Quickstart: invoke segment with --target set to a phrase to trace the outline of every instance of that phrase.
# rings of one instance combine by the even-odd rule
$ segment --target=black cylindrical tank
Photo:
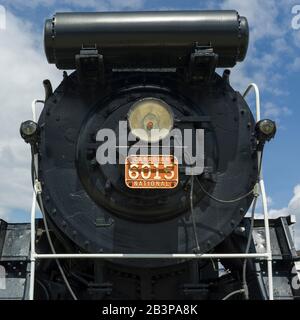
[[[81,48],[95,48],[103,55],[105,65],[114,68],[141,67],[178,67],[186,65],[190,54],[196,46],[201,47],[211,47],[218,56],[218,67],[233,67],[237,61],[241,61],[245,58],[248,46],[249,34],[248,24],[246,18],[241,16],[235,11],[179,11],[165,12],[112,12],[90,13],[56,13],[52,19],[48,19],[45,24],[44,41],[46,55],[49,62],[54,63],[60,69],[75,69],[75,55],[80,53]]]

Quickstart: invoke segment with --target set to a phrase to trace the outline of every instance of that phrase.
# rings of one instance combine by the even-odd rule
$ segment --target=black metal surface
[[[272,257],[272,264],[274,295],[274,300],[291,300],[300,298],[299,280],[299,276],[296,269],[295,262],[298,258],[294,248],[290,230],[287,222],[290,217],[279,217],[274,219],[269,218],[270,230],[270,234]],[[255,300],[269,300],[268,283],[268,275],[267,260],[258,258],[257,259],[251,259],[247,260],[247,283],[249,291],[250,299]],[[240,226],[215,249],[215,253],[238,253],[245,252],[246,244],[249,234],[250,218],[244,218]],[[255,219],[254,223],[254,227],[252,235],[252,240],[249,253],[267,253],[264,219]],[[230,270],[232,275],[236,280],[241,282],[238,289],[242,287],[242,277],[243,259],[221,259],[221,263],[225,266],[225,268]]]
[[[45,49],[48,60],[59,68],[77,69],[69,77],[65,71],[63,83],[53,92],[49,81],[45,82],[45,106],[39,120],[41,131],[38,148],[39,158],[39,177],[42,187],[42,198],[56,252],[161,253],[191,253],[195,251],[195,233],[199,242],[198,252],[229,253],[244,253],[249,235],[249,219],[244,217],[252,200],[252,195],[240,197],[250,192],[257,180],[257,144],[254,119],[246,102],[229,84],[229,70],[225,70],[222,78],[215,73],[216,67],[230,67],[245,58],[248,44],[248,22],[235,11],[186,11],[181,12],[149,12],[59,13],[45,23]],[[118,135],[118,121],[127,119],[128,110],[136,101],[147,97],[153,97],[165,101],[172,109],[176,129],[204,129],[204,172],[193,180],[193,200],[195,228],[191,217],[190,198],[190,177],[184,174],[185,164],[179,166],[179,186],[171,190],[136,190],[127,188],[124,182],[124,164],[99,165],[95,159],[96,151],[100,144],[94,137],[100,128],[112,129]],[[72,288],[79,299],[222,299],[228,294],[243,287],[242,275],[243,259],[221,259],[222,264],[231,271],[221,276],[212,260],[93,260],[63,259],[61,263]],[[0,298],[27,298],[28,287],[30,228],[25,224],[8,224],[0,220],[0,271],[7,279],[8,289],[0,292]],[[286,218],[270,221],[270,231],[274,263],[274,298],[293,298],[300,293],[293,286],[296,254]],[[54,260],[41,260],[36,263],[35,299],[69,299],[70,295]],[[247,261],[247,283],[251,299],[268,299],[266,263],[259,258]],[[255,221],[250,252],[266,252],[264,230],[259,222]],[[42,221],[37,220],[36,249],[38,253],[51,253]],[[232,299],[242,299],[244,295],[238,294]]]
[[[117,123],[126,113],[131,104],[143,96],[160,96],[171,105],[178,117],[206,116],[210,119],[205,130],[205,164],[207,173],[201,176],[201,183],[216,197],[223,199],[232,199],[249,192],[255,183],[257,175],[256,154],[253,149],[253,140],[254,120],[246,103],[222,78],[218,77],[213,83],[193,87],[184,82],[174,73],[139,73],[115,73],[105,87],[99,87],[95,96],[87,96],[85,91],[80,91],[76,73],[65,79],[61,85],[47,101],[39,122],[42,128],[40,150],[40,177],[43,184],[43,197],[45,208],[54,224],[83,250],[90,252],[158,253],[191,252],[195,246],[191,219],[189,209],[189,189],[183,190],[188,177],[183,175],[179,178],[183,182],[173,193],[167,190],[155,191],[139,191],[126,189],[122,176],[125,167],[119,165],[97,166],[89,152],[97,147],[92,138],[101,127],[116,129]],[[246,213],[251,202],[251,197],[229,204],[220,204],[203,195],[195,180],[195,211],[197,223],[197,232],[202,253],[212,249],[234,230]],[[144,261],[145,266],[158,263],[174,263],[174,261]],[[188,127],[196,124],[178,121],[178,125]],[[98,225],[100,220],[105,222],[103,227]]]
[[[30,224],[26,223],[21,223],[9,224],[0,219],[0,300],[3,299],[28,299],[30,262]]]
[[[205,47],[211,47],[218,56],[218,67],[233,67],[237,61],[241,61],[245,58],[248,46],[249,31],[246,18],[239,16],[236,11],[161,11],[157,12],[113,12],[91,13],[56,13],[52,19],[46,20],[44,38],[45,50],[49,63],[55,63],[59,69],[75,69],[75,56],[84,48],[94,48],[99,50],[99,54],[104,55],[104,64],[111,68],[147,66],[156,67],[178,67],[186,66],[189,60],[189,56],[196,46]]]
[[[278,218],[270,220],[270,235],[273,263],[272,267],[273,271],[274,299],[278,300],[295,299],[300,297],[299,280],[295,281],[295,277],[299,277],[297,274],[295,263],[298,257],[294,246],[291,233],[288,224],[289,217],[278,217]],[[253,236],[255,252],[262,253],[266,252],[265,231],[263,224],[263,220],[256,220]],[[261,291],[267,292],[268,282],[267,266],[266,261],[256,261],[255,266],[257,279],[259,279]]]

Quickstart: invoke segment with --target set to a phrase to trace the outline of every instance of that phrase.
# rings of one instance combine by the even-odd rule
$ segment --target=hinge
[[[93,48],[84,48],[80,50],[80,53],[75,56],[76,66],[77,73],[81,84],[89,86],[93,86],[98,83],[104,83],[104,70],[103,55],[99,54],[97,49]]]
[[[218,61],[218,55],[213,52],[213,48],[208,46],[200,46],[196,45],[194,51],[191,53],[188,68],[188,74],[187,74],[189,82],[210,82],[213,78]]]

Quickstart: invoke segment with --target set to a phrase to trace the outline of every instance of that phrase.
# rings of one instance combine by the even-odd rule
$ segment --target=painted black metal
[[[121,265],[115,261],[87,260],[66,263],[62,261],[71,285],[80,299],[185,299],[206,299],[210,300],[221,299],[229,293],[242,287],[241,279],[243,259],[222,259],[222,264],[232,272],[220,276],[214,268],[210,260],[186,261],[172,266],[153,268],[141,268]],[[0,251],[0,280],[3,281],[3,269],[5,273],[5,289],[0,289],[0,299],[28,299],[30,260],[29,254],[30,234],[30,225],[19,223],[7,223],[0,219],[1,234],[0,239],[4,250]],[[296,287],[300,283],[294,280],[297,275],[294,262],[298,259],[291,241],[291,234],[289,227],[288,217],[281,217],[270,220],[271,241],[273,252],[274,299],[300,299],[300,290]],[[36,266],[35,299],[49,300],[70,299],[69,295],[58,271],[54,260],[40,260]],[[264,260],[248,260],[247,282],[251,299],[268,300],[268,291],[267,266]],[[245,250],[250,224],[249,218],[244,218],[238,228],[218,246],[211,252],[222,253],[226,252],[239,253]],[[253,241],[249,252],[258,253],[264,250],[264,241],[258,242],[264,239],[264,229],[262,220],[256,220],[253,232]],[[40,253],[49,253],[49,248],[42,221],[37,219],[37,233],[36,250]],[[50,233],[58,251],[63,251],[62,242],[56,237],[57,233]],[[243,299],[243,295],[236,295],[231,299]]]
[[[298,257],[294,247],[288,221],[290,216],[286,217],[280,217],[269,220],[273,263],[272,267],[273,273],[274,295],[274,299],[279,300],[291,300],[300,298],[299,280],[294,279],[298,277],[295,264],[299,257]],[[257,300],[268,300],[268,279],[267,264],[266,260],[260,259],[249,259],[247,262],[247,282],[249,291],[250,299]],[[245,252],[246,245],[249,234],[250,219],[245,217],[238,228],[218,246],[214,249],[216,253],[222,253],[229,252],[236,253]],[[253,232],[252,234],[253,240],[250,247],[250,253],[265,253],[266,250],[264,219],[255,219]],[[221,259],[221,263],[225,266],[225,268],[231,270],[231,274],[237,281],[241,280],[244,259]]]
[[[215,196],[222,199],[232,199],[248,192],[253,187],[257,176],[256,155],[253,151],[253,135],[255,123],[247,104],[221,77],[217,76],[214,82],[200,86],[191,86],[174,73],[115,72],[105,86],[99,86],[94,97],[81,90],[75,73],[64,80],[61,85],[47,101],[39,122],[42,129],[40,148],[40,175],[43,185],[43,196],[44,204],[50,218],[56,226],[82,249],[91,252],[155,252],[159,253],[174,252],[191,252],[195,246],[189,207],[189,191],[185,174],[180,176],[181,184],[176,190],[146,191],[129,190],[125,187],[123,179],[124,166],[120,165],[106,165],[99,168],[94,158],[97,145],[93,139],[98,130],[104,127],[116,130],[119,119],[124,119],[129,108],[136,100],[146,96],[155,96],[161,98],[171,105],[178,118],[207,116],[211,122],[201,123],[175,123],[182,128],[192,127],[197,125],[205,126],[205,174],[195,180],[195,210],[197,222],[197,231],[202,252],[208,252],[228,236],[239,223],[247,211],[252,199],[251,196],[231,204],[220,204],[210,199],[201,192],[197,183],[197,179]],[[100,220],[111,222],[103,224],[107,227],[98,226]],[[172,262],[159,261],[163,264]],[[154,264],[148,260],[146,264]]]
[[[236,11],[162,11],[158,12],[118,12],[84,13],[56,13],[52,19],[45,20],[44,43],[46,55],[49,63],[55,63],[59,69],[75,69],[75,55],[79,53],[81,49],[88,48],[98,49],[100,54],[104,56],[104,64],[108,67],[118,68],[123,67],[178,67],[186,65],[190,55],[196,46],[211,47],[218,56],[218,67],[233,67],[237,61],[241,61],[245,58],[248,46],[249,36],[248,24],[246,18],[239,16]]]
[[[226,203],[214,200],[201,190],[199,183],[214,197],[225,200],[237,198],[249,192],[257,181],[257,143],[255,133],[255,121],[247,104],[240,94],[232,89],[229,83],[229,71],[225,70],[222,78],[214,72],[216,67],[230,67],[245,58],[249,38],[247,20],[235,11],[185,12],[59,13],[45,23],[45,49],[48,61],[60,68],[77,70],[69,76],[64,71],[64,80],[54,93],[49,83],[45,82],[46,96],[45,106],[40,117],[39,174],[43,190],[42,197],[54,244],[58,252],[179,253],[192,253],[196,247],[189,201],[190,193],[190,181],[184,173],[184,165],[180,167],[180,184],[173,190],[129,190],[124,183],[124,165],[99,165],[94,157],[99,144],[94,138],[100,128],[109,128],[118,133],[118,120],[125,120],[130,106],[141,98],[154,97],[164,100],[172,109],[175,116],[175,125],[179,130],[201,128],[205,129],[205,166],[203,174],[194,178],[194,209],[197,235],[201,252],[228,253],[244,252],[249,232],[249,221],[245,217],[253,196]],[[229,293],[242,287],[241,279],[243,259],[221,261],[232,273],[219,277],[211,261],[157,260],[114,260],[87,260],[62,262],[71,285],[80,299],[220,299]],[[289,299],[295,295],[290,286],[291,272],[286,272],[293,264],[295,253],[286,220],[282,219],[271,224],[271,238],[279,263],[274,269],[279,275],[274,284],[279,293],[288,292]],[[36,298],[49,299],[63,299],[69,296],[53,261],[42,260],[37,266]],[[251,299],[267,299],[266,280],[266,265],[260,261],[248,260],[247,277]],[[11,253],[22,248],[17,240],[10,249],[6,240],[8,225],[0,221],[0,245],[2,263],[5,247]],[[37,252],[50,253],[41,220],[38,225]],[[255,241],[250,248],[250,252],[259,252],[260,247]],[[259,235],[260,226],[256,224],[253,233]]]
[[[19,300],[24,299],[28,299],[29,282],[30,272],[30,224],[26,223],[7,223],[0,219],[0,300],[5,299],[15,299]]]
[[[270,232],[273,262],[272,268],[273,270],[274,294],[274,298],[279,300],[298,299],[300,298],[300,293],[299,282],[295,278],[299,277],[297,274],[297,269],[295,263],[299,258],[297,255],[292,238],[288,220],[291,216],[283,217],[285,216],[270,220]],[[260,292],[267,292],[268,283],[267,270],[267,266],[265,261],[256,261],[254,268],[255,272],[253,276],[259,281]],[[255,252],[262,252],[265,248],[265,243],[263,240],[265,236],[265,232],[262,220],[256,220],[253,235]]]

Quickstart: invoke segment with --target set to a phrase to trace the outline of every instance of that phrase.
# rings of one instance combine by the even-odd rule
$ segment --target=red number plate
[[[144,155],[138,155],[134,156],[127,156],[125,164],[125,181],[126,185],[130,188],[141,189],[168,189],[175,188],[178,183],[178,161],[174,156],[170,155]]]

